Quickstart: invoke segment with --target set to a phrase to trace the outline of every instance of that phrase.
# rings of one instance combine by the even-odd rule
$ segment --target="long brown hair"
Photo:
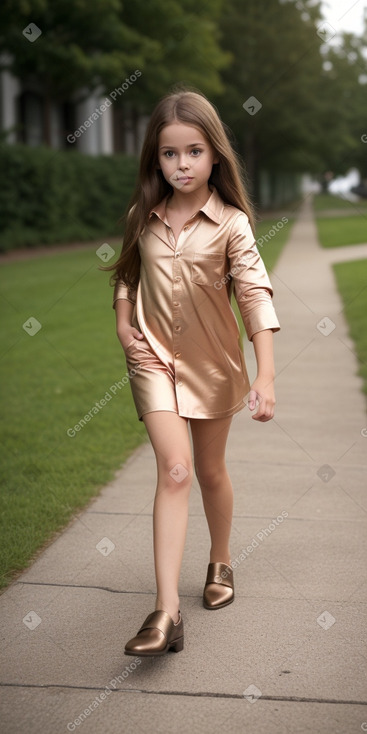
[[[251,227],[254,228],[254,208],[245,189],[244,180],[246,175],[242,163],[232,147],[226,128],[214,107],[203,94],[185,89],[168,94],[162,98],[155,108],[148,124],[141,153],[138,181],[123,218],[125,224],[122,249],[119,258],[115,264],[101,268],[107,270],[115,270],[111,279],[114,282],[120,280],[133,289],[138,285],[140,273],[140,255],[138,247],[138,240],[144,228],[148,223],[149,213],[166,195],[173,192],[173,187],[167,182],[158,166],[158,137],[164,127],[174,122],[180,122],[197,128],[211,144],[219,161],[213,168],[208,183],[215,186],[224,203],[235,206],[248,216]]]

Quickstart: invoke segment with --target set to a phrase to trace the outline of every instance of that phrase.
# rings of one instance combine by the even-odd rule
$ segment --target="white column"
[[[98,127],[100,123],[100,117],[94,120],[92,116],[100,105],[99,98],[97,98],[93,95],[92,95],[76,106],[76,127],[77,129],[81,128],[79,137],[77,137],[77,149],[81,152],[92,155],[98,155],[100,151],[99,148],[99,140]]]
[[[17,98],[21,91],[21,86],[19,80],[6,70],[0,74],[0,82],[1,98],[0,107],[1,113],[0,128],[4,131],[10,131],[6,139],[6,143],[17,143],[17,135],[16,130],[10,130],[18,124],[16,104]]]
[[[100,118],[98,122],[99,129],[100,135],[100,148],[99,153],[107,155],[113,154],[113,112],[112,114],[113,107],[112,103],[111,106],[107,107]],[[99,106],[103,105],[106,101],[106,97],[104,97],[99,99]]]

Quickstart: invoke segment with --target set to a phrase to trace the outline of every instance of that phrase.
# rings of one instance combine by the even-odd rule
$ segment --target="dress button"
[[[175,326],[175,331],[180,331],[181,330],[181,326]]]
[[[181,281],[181,277],[179,276],[177,276],[173,279],[177,282]]]
[[[180,352],[176,352],[175,355],[176,358],[178,358],[182,355],[181,354]]]
[[[182,252],[179,251],[175,252],[175,256],[176,258],[180,256],[182,254],[180,253]]]
[[[183,385],[182,381],[181,381],[177,382],[178,387],[179,386],[182,386]]]
[[[178,302],[173,302],[174,307],[175,306],[179,306],[181,304]]]

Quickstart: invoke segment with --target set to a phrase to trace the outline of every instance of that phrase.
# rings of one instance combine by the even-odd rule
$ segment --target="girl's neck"
[[[172,212],[185,214],[186,213],[198,210],[206,204],[212,192],[208,185],[205,186],[189,194],[183,194],[180,190],[174,189],[173,194],[168,198],[167,205],[167,209]]]

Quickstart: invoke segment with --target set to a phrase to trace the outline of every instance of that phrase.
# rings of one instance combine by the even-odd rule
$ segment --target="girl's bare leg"
[[[195,470],[201,489],[204,508],[209,528],[211,540],[210,563],[220,562],[230,564],[230,550],[229,546],[233,509],[233,487],[225,463],[225,450],[232,417],[221,419],[190,419],[190,424],[193,442]]]
[[[170,411],[149,412],[142,417],[155,453],[157,464],[157,485],[153,513],[153,534],[155,570],[157,589],[156,610],[164,610],[171,616],[174,622],[178,621],[179,599],[178,588],[180,571],[185,542],[188,517],[188,504],[193,475],[191,451],[187,420]]]

